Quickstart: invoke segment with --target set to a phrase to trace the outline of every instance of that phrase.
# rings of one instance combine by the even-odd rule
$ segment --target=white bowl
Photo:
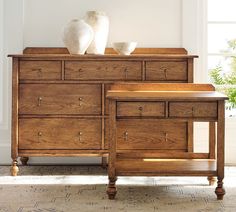
[[[114,50],[119,54],[122,55],[130,55],[135,49],[137,45],[137,42],[114,42],[112,45]]]

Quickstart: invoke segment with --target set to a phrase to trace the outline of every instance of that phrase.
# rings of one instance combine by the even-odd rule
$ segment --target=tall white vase
[[[92,42],[94,33],[92,27],[83,20],[79,20],[76,19],[72,20],[71,20],[64,29],[63,37],[63,41],[68,50],[70,54],[84,54],[91,42]]]
[[[94,36],[93,40],[89,46],[86,52],[90,54],[104,54],[107,43],[109,28],[109,19],[104,12],[96,11],[88,11],[86,14],[85,21],[92,27],[94,32]]]

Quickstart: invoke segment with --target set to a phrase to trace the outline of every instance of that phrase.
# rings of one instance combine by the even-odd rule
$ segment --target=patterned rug
[[[168,212],[196,211],[200,212],[209,211],[227,211],[232,212],[236,211],[236,167],[226,167],[225,187],[227,193],[223,201],[217,201],[214,192],[215,186],[209,186],[205,177],[119,177],[117,183],[118,192],[115,200],[108,200],[106,193],[107,176],[105,170],[98,166],[34,166],[20,167],[20,175],[16,177],[9,176],[9,166],[0,166],[0,212],[82,212],[86,211],[105,212],[135,212],[155,212],[159,211]]]

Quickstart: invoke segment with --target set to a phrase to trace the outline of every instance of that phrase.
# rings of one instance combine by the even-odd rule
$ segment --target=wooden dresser
[[[215,191],[218,199],[223,199],[225,192],[223,187],[224,169],[224,154],[225,114],[224,101],[229,98],[224,95],[216,92],[213,86],[208,84],[176,84],[156,83],[146,84],[126,83],[113,85],[107,94],[110,109],[109,120],[110,137],[108,174],[109,176],[109,184],[107,190],[108,195],[110,199],[114,199],[116,194],[116,184],[117,176],[208,176],[211,182],[212,177],[217,176],[218,179]],[[196,122],[209,122],[209,153],[197,153],[186,151],[187,141],[188,134],[186,130],[186,126],[189,120]],[[217,122],[217,135],[215,124]]]
[[[16,176],[18,172],[17,158],[21,157],[22,164],[26,165],[29,157],[38,156],[101,156],[105,165],[108,152],[108,102],[105,97],[107,91],[112,83],[117,82],[149,82],[188,83],[193,82],[193,60],[196,56],[192,55],[188,55],[186,50],[181,48],[174,49],[174,48],[167,49],[157,48],[148,49],[144,48],[137,48],[133,54],[129,56],[120,56],[115,54],[112,49],[106,49],[106,55],[69,55],[65,48],[26,48],[23,54],[17,55],[9,55],[13,58],[12,75],[12,91],[13,95],[12,108],[12,145],[11,149],[12,153],[12,175]],[[177,138],[182,142],[172,147],[180,151],[192,151],[192,121],[177,126],[184,133]],[[155,113],[155,108],[160,108],[163,106],[154,104],[141,106],[148,109],[148,113]],[[126,105],[121,105],[122,111],[130,112],[125,109]],[[162,116],[164,111],[158,111],[157,115]],[[163,126],[171,129],[175,126]],[[143,148],[141,143],[139,148]]]

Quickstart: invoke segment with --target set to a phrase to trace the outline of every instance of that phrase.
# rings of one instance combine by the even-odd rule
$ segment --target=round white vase
[[[82,19],[80,20],[74,19],[69,22],[64,29],[63,37],[63,41],[68,50],[70,54],[84,54],[91,42],[92,42],[94,33],[92,27],[83,20]]]
[[[86,52],[90,54],[104,54],[107,43],[109,28],[109,19],[104,12],[98,11],[88,11],[86,14],[85,21],[92,27],[94,32],[94,36],[93,39]]]

